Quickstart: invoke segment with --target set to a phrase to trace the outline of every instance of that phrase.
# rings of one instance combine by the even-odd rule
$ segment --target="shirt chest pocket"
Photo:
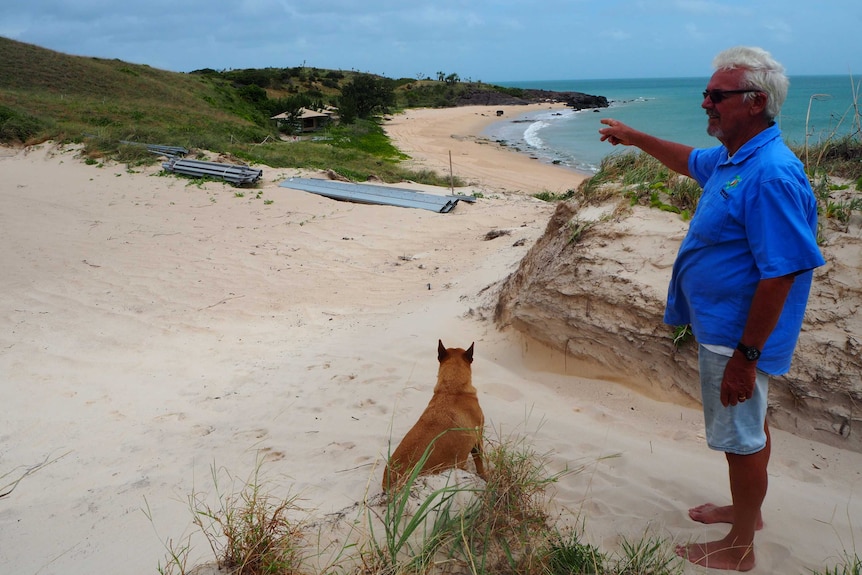
[[[727,225],[729,214],[730,194],[722,188],[718,190],[703,194],[700,199],[688,233],[692,235],[705,245],[711,245],[719,242]]]

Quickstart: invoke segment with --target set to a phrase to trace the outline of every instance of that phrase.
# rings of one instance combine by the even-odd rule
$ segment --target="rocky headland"
[[[518,96],[496,90],[474,89],[469,89],[459,96],[455,103],[459,106],[484,105],[521,105],[545,103],[563,104],[576,110],[599,108],[605,108],[609,106],[609,102],[606,97],[571,91],[555,91],[531,89],[523,89]]]

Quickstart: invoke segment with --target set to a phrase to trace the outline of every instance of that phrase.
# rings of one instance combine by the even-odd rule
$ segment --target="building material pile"
[[[189,153],[189,149],[179,146],[173,146],[154,144],[148,144],[123,140],[119,140],[121,144],[146,147],[149,152],[159,155],[164,155],[169,157],[180,156],[184,156]]]
[[[263,171],[246,165],[228,164],[172,157],[161,165],[167,171],[198,178],[208,177],[222,179],[235,185],[254,184],[262,177]]]

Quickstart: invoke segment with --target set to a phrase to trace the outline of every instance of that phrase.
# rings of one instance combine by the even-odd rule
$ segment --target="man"
[[[702,505],[689,510],[690,518],[705,523],[732,523],[729,533],[721,540],[678,546],[677,554],[696,564],[713,568],[746,571],[755,566],[754,534],[763,525],[760,510],[767,491],[770,438],[766,421],[768,377],[788,372],[801,325],[814,269],[825,263],[816,243],[817,204],[800,160],[785,146],[775,122],[790,85],[781,65],[761,48],[735,47],[718,54],[713,63],[715,71],[707,85],[702,104],[708,118],[707,132],[723,145],[703,150],[656,138],[611,119],[602,119],[601,141],[638,147],[676,172],[692,177],[703,187],[702,196],[674,264],[664,321],[672,325],[690,325],[699,345],[699,367],[707,442],[711,448],[725,452],[729,473],[732,506]]]

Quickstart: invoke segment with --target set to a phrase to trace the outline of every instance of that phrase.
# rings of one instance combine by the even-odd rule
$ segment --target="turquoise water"
[[[612,117],[659,137],[698,147],[718,146],[718,141],[706,134],[706,115],[701,106],[702,94],[709,78],[686,78],[497,82],[504,86],[580,92],[608,97],[611,106],[597,111],[552,110],[528,113],[493,124],[485,130],[484,136],[501,141],[548,162],[555,162],[584,172],[594,172],[605,155],[626,149],[612,146],[599,140],[600,118]],[[846,134],[857,129],[853,122],[853,81],[850,76],[792,76],[790,90],[778,122],[786,141],[795,144],[813,143],[826,139],[833,133]]]

